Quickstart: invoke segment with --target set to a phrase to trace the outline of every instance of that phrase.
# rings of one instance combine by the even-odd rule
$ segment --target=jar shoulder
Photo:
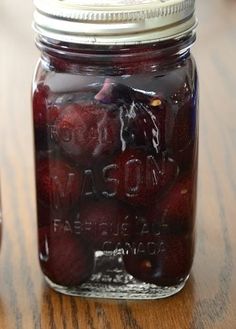
[[[149,66],[148,70],[130,72],[130,74],[115,74],[112,70],[112,66],[107,68],[102,72],[93,67],[76,65],[74,63],[74,67],[66,68],[64,63],[59,62],[58,66],[52,65],[41,58],[36,66],[34,78],[33,82],[34,86],[41,84],[48,86],[52,92],[61,93],[65,92],[67,93],[82,90],[95,89],[99,90],[104,86],[104,82],[108,82],[112,85],[124,86],[133,90],[138,90],[142,93],[152,95],[157,94],[169,98],[186,84],[191,92],[195,89],[198,82],[198,77],[195,60],[192,54],[185,59],[172,64],[163,66],[154,64],[150,68],[150,63],[147,65]],[[139,66],[146,64],[141,62]],[[121,92],[125,92],[124,88]]]

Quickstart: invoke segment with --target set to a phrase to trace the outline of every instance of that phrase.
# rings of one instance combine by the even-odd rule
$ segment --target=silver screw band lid
[[[34,18],[34,28],[40,35],[57,40],[74,43],[110,45],[115,44],[119,45],[145,43],[169,39],[175,37],[179,37],[191,31],[196,28],[195,7],[195,0],[99,0],[34,0],[35,7]]]

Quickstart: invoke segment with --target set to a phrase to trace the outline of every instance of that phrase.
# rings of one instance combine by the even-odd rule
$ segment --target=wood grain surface
[[[37,259],[36,238],[35,196],[33,178],[33,151],[30,106],[30,87],[33,70],[39,54],[34,45],[31,24],[32,6],[31,1],[13,0],[15,1],[1,0],[0,5],[0,138],[0,154],[3,212],[3,235],[0,259],[0,329],[7,329],[179,329],[236,329],[236,323],[236,94],[236,0],[197,0],[199,23],[198,40],[193,50],[199,67],[201,92],[200,113],[200,147],[197,228],[198,234],[196,255],[191,277],[185,289],[176,296],[164,300],[154,301],[112,301],[66,297],[58,294],[47,288],[41,275]]]

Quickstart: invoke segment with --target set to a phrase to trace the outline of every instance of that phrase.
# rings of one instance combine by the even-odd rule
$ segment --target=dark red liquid
[[[194,226],[196,194],[197,148],[198,133],[197,118],[197,80],[195,64],[187,52],[184,56],[165,62],[161,57],[155,58],[145,57],[132,65],[132,60],[110,62],[97,70],[95,64],[87,66],[79,61],[48,56],[39,64],[33,96],[33,106],[36,158],[36,173],[39,233],[40,259],[43,272],[55,283],[65,286],[76,286],[88,280],[92,276],[96,261],[95,252],[101,251],[110,258],[118,254],[122,256],[124,269],[138,280],[162,286],[172,286],[184,281],[188,275],[192,264],[194,249]],[[104,263],[99,270],[104,272],[113,267],[112,260]]]

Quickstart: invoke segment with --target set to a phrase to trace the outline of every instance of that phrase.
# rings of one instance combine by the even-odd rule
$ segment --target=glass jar
[[[103,0],[98,8],[93,1],[53,0],[36,0],[35,25],[37,45],[42,54],[36,69],[32,91],[35,151],[39,254],[41,267],[47,281],[52,288],[65,294],[96,297],[144,299],[166,297],[176,293],[183,288],[189,276],[194,254],[198,134],[198,82],[195,62],[189,50],[195,40],[194,0],[161,1],[150,0],[118,1],[111,7]]]

